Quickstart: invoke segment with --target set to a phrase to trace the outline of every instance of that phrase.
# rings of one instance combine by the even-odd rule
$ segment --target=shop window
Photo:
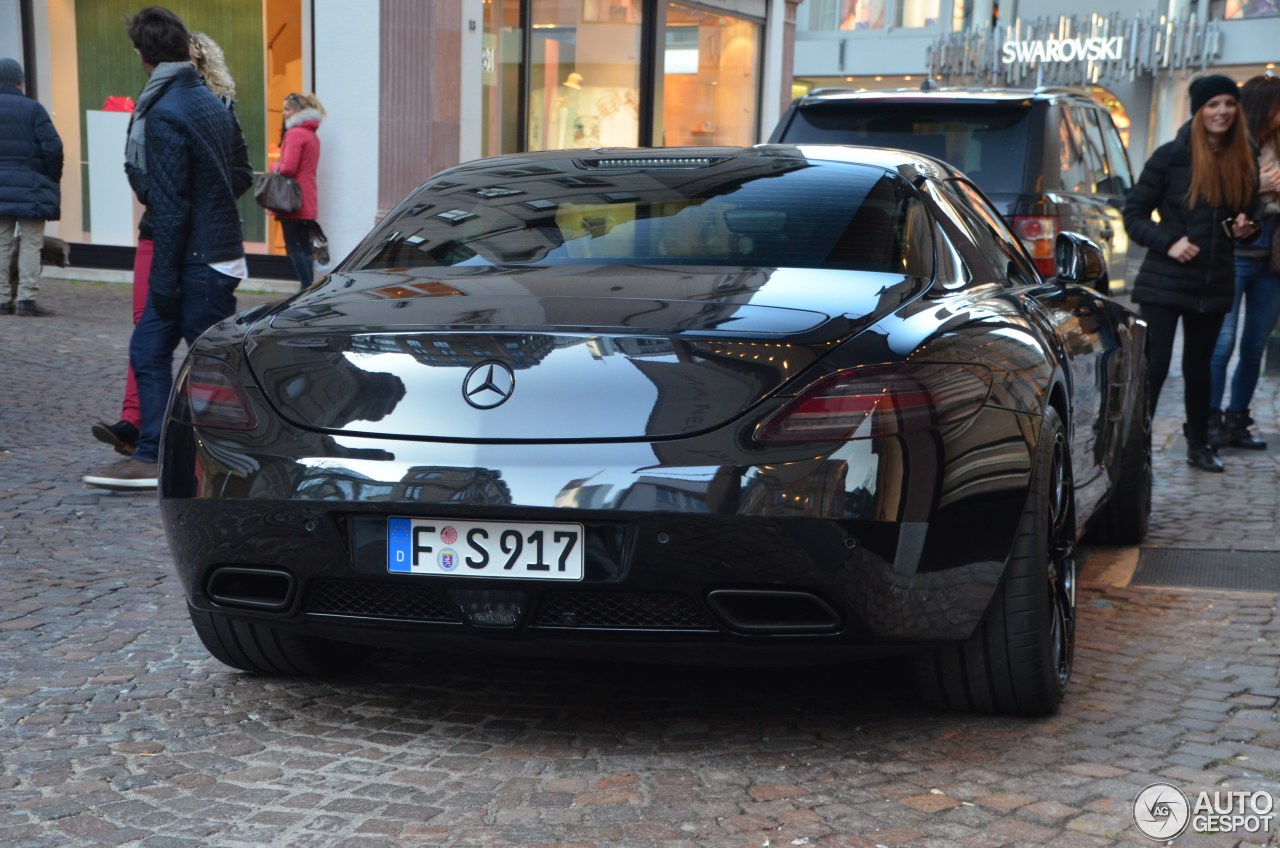
[[[837,29],[839,13],[844,0],[805,0],[797,10],[797,29],[801,31],[821,32]]]
[[[1280,16],[1280,4],[1273,0],[1228,0],[1211,3],[1211,10],[1219,13],[1213,16],[1228,20],[1237,20]]]
[[[491,0],[484,4],[484,27],[481,59],[482,75],[482,151],[485,157],[520,150],[520,128],[518,115],[520,70],[523,59],[523,31],[520,24],[521,0]]]
[[[904,28],[919,28],[934,27],[938,25],[939,17],[940,0],[899,0],[897,7],[897,26]]]
[[[838,30],[882,30],[885,26],[885,6],[886,0],[842,0],[838,21]]]
[[[664,43],[661,123],[655,134],[655,143],[665,147],[702,144],[742,146],[752,144],[757,135],[759,70],[761,26],[747,19],[714,13],[671,1],[668,5]]]
[[[66,162],[62,185],[62,215],[58,234],[72,242],[130,247],[136,242],[138,217],[142,214],[123,175],[123,142],[129,115],[116,109],[128,99],[136,99],[147,81],[122,24],[144,5],[130,0],[95,0],[91,2],[47,3],[51,32],[75,32],[75,38],[51,39],[49,45],[51,98],[58,105],[53,120],[63,139]],[[284,94],[276,95],[276,84],[301,87],[301,0],[228,0],[214,4],[183,0],[165,3],[193,29],[204,32],[220,45],[236,86],[236,110],[255,172],[268,166],[268,150],[279,142],[279,110]],[[263,251],[269,239],[266,217],[248,192],[239,202],[247,250]],[[290,38],[298,45],[284,67],[293,67],[297,76],[279,79],[281,64],[271,58],[275,49],[281,57]],[[288,36],[281,31],[286,19],[294,29]]]
[[[303,39],[300,0],[265,0],[263,7],[265,22],[264,38],[266,55],[265,152],[265,170],[271,170],[279,160],[284,127],[283,108],[285,98],[292,93],[304,93],[309,90],[304,82],[302,47]],[[263,246],[251,243],[264,239],[262,235],[250,239],[250,223],[266,225],[252,228],[261,233],[265,228],[265,251],[273,255],[286,255],[281,225],[255,205],[245,219],[247,248],[251,252],[262,250]],[[258,156],[251,141],[250,152],[256,166]]]
[[[528,113],[528,150],[636,146],[639,141],[639,62],[642,15],[641,0],[533,0]]]

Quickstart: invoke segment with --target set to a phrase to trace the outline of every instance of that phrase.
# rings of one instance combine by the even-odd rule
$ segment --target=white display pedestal
[[[92,244],[133,246],[135,242],[134,200],[124,169],[124,153],[130,114],[126,112],[87,111],[89,201],[90,205],[89,226]]]

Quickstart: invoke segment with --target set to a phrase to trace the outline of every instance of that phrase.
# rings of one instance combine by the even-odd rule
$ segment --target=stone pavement
[[[406,846],[593,846],[697,848],[1153,845],[1132,824],[1132,801],[1148,783],[1167,781],[1190,793],[1213,789],[1280,792],[1280,626],[1274,594],[1128,586],[1136,550],[1087,550],[1075,680],[1059,715],[1037,721],[929,712],[913,700],[899,663],[867,663],[834,668],[712,671],[409,655],[382,656],[357,677],[322,681],[260,678],[233,672],[208,657],[189,626],[151,495],[106,494],[79,484],[85,468],[115,458],[87,433],[95,417],[114,420],[124,373],[130,296],[125,285],[49,281],[39,296],[60,314],[49,320],[0,318],[0,844],[4,848],[206,848],[402,848]],[[1155,515],[1149,546],[1275,551],[1280,447],[1276,376],[1263,379],[1254,411],[1276,448],[1261,454],[1229,453],[1227,475],[1192,472],[1179,454],[1180,378],[1168,381],[1157,424]],[[1175,845],[1277,844],[1272,834],[1182,835]]]

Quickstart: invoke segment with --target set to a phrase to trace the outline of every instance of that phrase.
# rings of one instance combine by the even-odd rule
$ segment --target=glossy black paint
[[[983,215],[951,185],[961,177],[932,161],[886,152],[762,147],[742,155],[799,157],[818,168],[826,156],[874,163],[909,180],[936,222],[935,245],[963,258],[968,279],[829,269],[596,266],[410,269],[337,273],[297,297],[217,325],[191,351],[223,362],[244,386],[258,424],[248,431],[197,428],[170,417],[162,444],[161,509],[179,575],[190,605],[331,637],[392,646],[430,646],[465,637],[542,647],[676,643],[706,647],[767,646],[822,653],[960,640],[974,631],[999,581],[1028,488],[1041,414],[1052,403],[1068,423],[1076,526],[1082,532],[1111,489],[1117,447],[1133,410],[1126,407],[1145,328],[1132,313],[1081,284],[1043,282],[1006,232],[1011,258],[1002,268],[964,235]],[[763,444],[755,438],[759,424],[821,377],[860,365],[910,362],[982,366],[992,374],[990,395],[973,417],[935,429],[825,443]],[[386,565],[386,518],[391,515],[583,523],[586,572],[581,584],[389,574]],[[780,609],[799,592],[837,615],[805,632],[734,627],[706,599],[723,590],[778,592]],[[218,605],[208,597],[208,575],[222,566],[270,568],[293,575],[298,590],[279,612]],[[470,368],[491,359],[507,364],[516,378],[511,401],[488,411],[467,404],[461,388]],[[513,627],[493,628],[467,618],[465,600],[484,592],[510,593],[522,612]],[[614,623],[601,626],[578,607],[601,597],[623,606]],[[561,167],[562,154],[512,157],[486,167]],[[377,606],[385,595],[424,598],[412,616]],[[482,166],[444,174],[453,182],[492,179]],[[329,601],[335,588],[359,600]],[[431,196],[429,184],[405,204]]]

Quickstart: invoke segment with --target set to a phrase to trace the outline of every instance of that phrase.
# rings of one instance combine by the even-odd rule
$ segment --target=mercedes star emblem
[[[472,367],[465,377],[463,385],[463,395],[467,403],[478,409],[488,409],[496,407],[505,402],[513,394],[515,379],[513,371],[504,363],[494,360],[487,360]]]

